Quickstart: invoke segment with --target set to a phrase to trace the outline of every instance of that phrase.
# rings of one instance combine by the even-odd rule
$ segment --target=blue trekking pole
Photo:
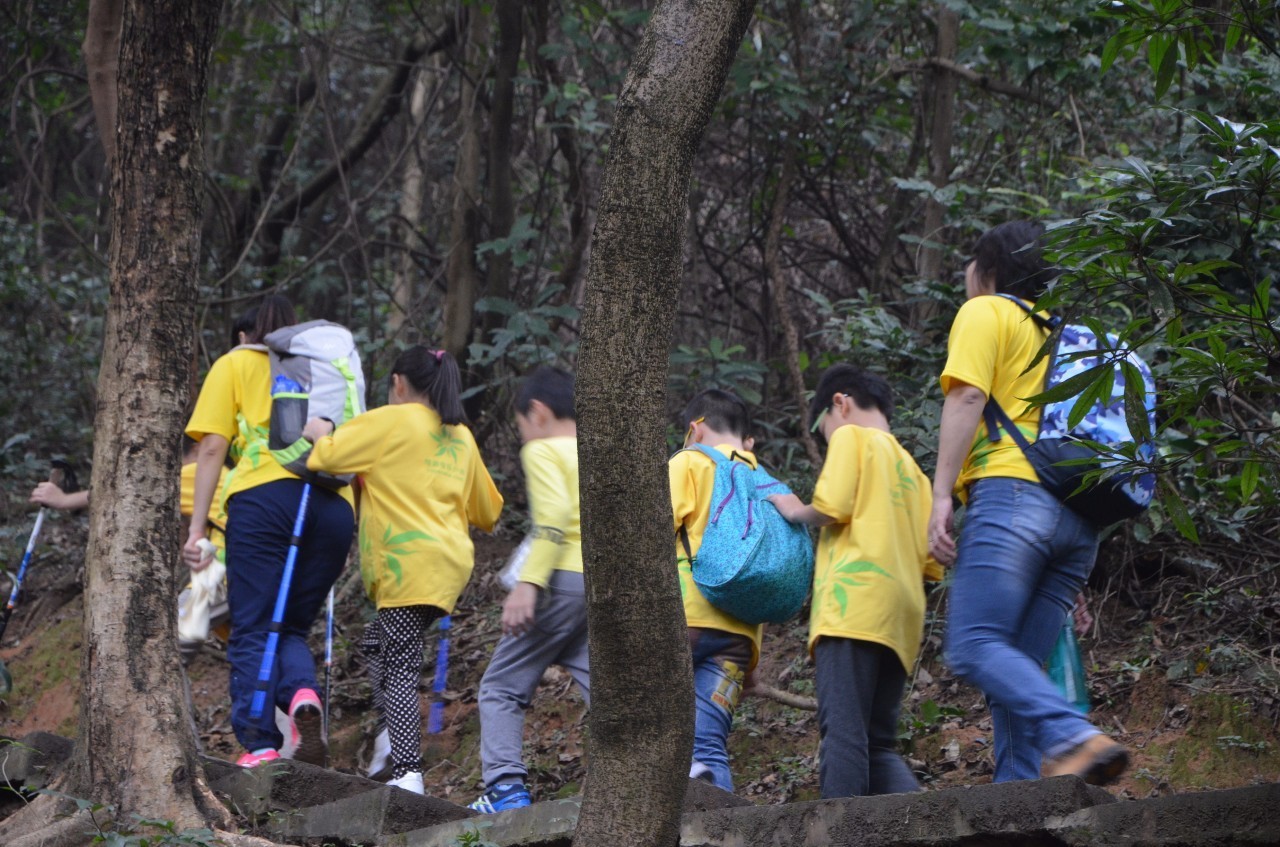
[[[439,626],[440,633],[438,647],[435,676],[433,686],[433,697],[428,716],[428,733],[437,734],[442,731],[444,705],[443,696],[446,689],[448,659],[449,655],[449,638],[448,634],[451,627],[451,618],[448,614],[440,619]]]
[[[322,730],[324,737],[328,739],[329,719],[330,685],[333,649],[334,609],[334,589],[331,585],[328,594],[326,608],[324,681],[324,691],[322,721]]]
[[[250,711],[250,717],[255,720],[261,717],[265,709],[267,689],[270,681],[278,647],[279,637],[293,573],[301,540],[304,521],[311,492],[311,484],[307,481],[303,487],[298,511],[295,521],[271,623]]]
[[[6,605],[0,613],[0,638],[2,638],[17,602],[26,573],[32,557],[34,548],[41,531],[47,509],[43,505],[38,511],[36,520],[28,541]],[[12,689],[12,676],[2,660],[0,660],[0,695],[8,694]],[[70,467],[64,462],[55,460],[54,467],[50,474],[49,481],[61,487],[64,471]]]

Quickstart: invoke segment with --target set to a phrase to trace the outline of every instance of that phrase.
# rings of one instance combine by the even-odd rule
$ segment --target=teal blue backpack
[[[680,531],[686,555],[690,557],[693,580],[710,604],[747,624],[784,623],[798,614],[803,606],[813,578],[814,556],[812,543],[806,527],[789,523],[766,498],[771,495],[791,493],[788,487],[761,469],[754,469],[701,444],[692,447],[715,461],[716,468],[707,525],[697,556],[691,556],[687,533]]]

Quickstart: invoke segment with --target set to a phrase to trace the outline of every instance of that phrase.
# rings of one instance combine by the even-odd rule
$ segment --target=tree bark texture
[[[425,197],[425,177],[423,163],[429,151],[428,136],[423,130],[429,81],[424,70],[419,70],[414,79],[410,101],[410,114],[413,139],[403,168],[402,194],[399,206],[400,218],[399,228],[403,248],[393,282],[392,301],[387,320],[388,335],[399,336],[406,322],[414,329],[412,340],[418,341],[416,327],[420,323],[414,307],[418,299],[416,283],[421,274],[413,258],[413,252],[420,240],[419,229],[422,220]]]
[[[79,790],[117,810],[192,827],[218,821],[218,804],[205,783],[190,723],[175,640],[174,576],[180,547],[178,505],[179,437],[188,400],[199,255],[203,175],[202,126],[209,59],[222,3],[175,0],[129,0],[125,6],[120,53],[118,146],[112,186],[111,285],[98,390],[85,587],[86,600],[81,669],[84,691],[75,758],[82,768]]]
[[[952,166],[951,148],[953,138],[956,89],[956,77],[950,70],[940,64],[932,68],[928,108],[930,125],[929,140],[929,180],[936,188],[941,189],[949,183]],[[940,271],[943,259],[940,234],[945,222],[946,206],[930,197],[926,202],[922,237],[926,243],[922,245],[918,266],[919,276],[924,279],[936,279]],[[936,58],[939,63],[954,62],[957,48],[959,17],[956,12],[941,6],[937,13]]]
[[[85,35],[82,45],[94,114],[109,173],[115,156],[116,139],[117,87],[121,30],[124,0],[90,0]]]
[[[577,387],[583,535],[592,671],[592,704],[589,727],[591,769],[574,845],[676,845],[692,747],[692,675],[674,557],[671,508],[666,472],[664,401],[672,327],[681,293],[681,247],[693,160],[753,10],[752,0],[665,0],[654,9],[620,94],[601,190],[584,307]]]

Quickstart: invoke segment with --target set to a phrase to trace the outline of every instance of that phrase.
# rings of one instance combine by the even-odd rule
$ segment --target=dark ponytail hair
[[[292,305],[288,298],[282,295],[274,294],[264,298],[257,308],[257,313],[253,327],[247,338],[248,343],[262,344],[266,336],[277,329],[297,323],[296,314]]]
[[[466,417],[460,398],[461,386],[460,372],[456,360],[448,352],[441,350],[431,350],[419,344],[402,352],[393,365],[391,373],[400,375],[406,379],[415,392],[425,396],[446,426],[466,423]]]

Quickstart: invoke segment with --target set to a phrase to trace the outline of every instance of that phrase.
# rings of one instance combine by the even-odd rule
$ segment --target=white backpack
[[[292,473],[328,488],[339,488],[350,483],[353,475],[336,475],[307,471],[306,463],[313,445],[301,437],[306,420],[318,417],[330,419],[337,426],[364,411],[365,382],[358,353],[351,331],[340,325],[322,319],[277,329],[263,339],[270,358],[272,404],[268,447],[277,462]]]

